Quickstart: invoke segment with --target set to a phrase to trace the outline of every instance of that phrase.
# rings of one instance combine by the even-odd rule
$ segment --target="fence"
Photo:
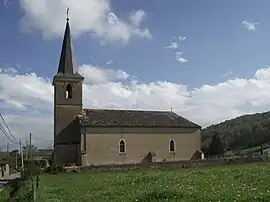
[[[181,161],[161,162],[127,164],[120,164],[100,165],[80,166],[66,167],[64,168],[66,172],[88,172],[111,171],[125,171],[141,169],[152,168],[188,168],[209,167],[223,165],[230,165],[243,164],[259,162],[269,162],[269,157],[267,156],[246,156],[242,157],[236,157],[220,158],[216,158],[200,160]]]

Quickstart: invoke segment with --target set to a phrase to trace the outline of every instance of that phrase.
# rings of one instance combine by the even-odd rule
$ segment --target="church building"
[[[57,165],[90,165],[119,164],[169,161],[188,160],[193,159],[201,148],[201,127],[171,111],[117,110],[119,109],[83,109],[82,88],[84,77],[75,70],[74,65],[71,41],[69,19],[67,19],[58,70],[53,80],[54,92],[54,160]]]

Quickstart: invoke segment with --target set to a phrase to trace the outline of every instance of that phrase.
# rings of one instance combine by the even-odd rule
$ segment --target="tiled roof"
[[[159,127],[185,127],[200,128],[200,126],[180,116],[173,112],[169,111],[154,111],[132,110],[122,110],[100,109],[83,109],[82,123],[89,125],[96,126],[114,126],[137,127],[154,127],[152,126]]]

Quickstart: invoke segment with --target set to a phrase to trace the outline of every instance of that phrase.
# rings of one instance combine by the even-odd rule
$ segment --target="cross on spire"
[[[67,14],[67,21],[69,21],[69,7],[67,7],[66,16]]]

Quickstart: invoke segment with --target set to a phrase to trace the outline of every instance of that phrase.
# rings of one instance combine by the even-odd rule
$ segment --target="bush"
[[[46,169],[45,170],[46,173],[56,174],[65,172],[65,170],[63,166],[58,166],[54,164],[53,164]]]
[[[226,152],[225,151],[224,157],[233,157],[234,155],[234,154],[231,150]]]
[[[4,189],[6,190],[2,191],[5,192],[4,198],[0,198],[2,199],[0,201],[19,202],[27,202],[32,201],[33,197],[32,183],[31,175],[30,174],[26,174],[26,172],[22,172],[22,177],[19,179],[12,181],[10,185]]]
[[[224,146],[220,138],[217,133],[213,135],[211,142],[208,148],[208,152],[207,153],[211,156],[219,156],[224,154]]]
[[[39,167],[45,169],[43,168],[47,168],[49,163],[48,164],[48,160],[44,159],[43,159],[39,161]]]
[[[30,174],[34,176],[37,175],[39,175],[41,170],[39,166],[39,163],[37,161],[31,160],[32,161],[28,160],[30,161],[25,161],[24,169],[23,174],[23,175],[28,176]]]

